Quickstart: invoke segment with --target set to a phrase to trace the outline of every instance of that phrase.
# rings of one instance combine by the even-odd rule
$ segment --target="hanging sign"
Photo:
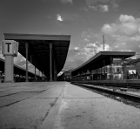
[[[2,45],[2,52],[4,56],[6,55],[10,55],[17,56],[18,50],[18,42],[17,42],[13,40],[3,40]]]

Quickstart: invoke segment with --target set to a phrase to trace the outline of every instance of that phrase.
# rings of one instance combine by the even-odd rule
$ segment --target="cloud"
[[[111,34],[115,32],[116,30],[117,32],[118,26],[116,24],[112,23],[113,24],[104,24],[102,28],[102,32],[103,32],[107,34]]]
[[[88,30],[82,32],[80,42],[80,44],[86,45],[85,44],[98,42],[102,44],[103,40],[103,34],[101,33],[97,33],[93,32],[93,30],[92,29],[88,29]]]
[[[89,6],[89,8],[94,9],[96,11],[100,10],[102,12],[108,12],[109,10],[109,9],[108,5],[99,5],[97,6]]]
[[[119,4],[118,4],[121,0],[110,0],[110,2],[112,6],[113,9],[117,10],[119,8]],[[118,2],[118,3],[117,3],[117,2]]]
[[[81,51],[80,55],[86,55],[86,58],[87,60],[93,56],[100,51],[103,51],[103,47],[105,51],[111,50],[111,48],[108,44],[104,44],[104,48],[102,43],[101,45],[100,42],[96,41],[95,43],[90,43],[85,46],[83,50],[84,51]]]
[[[79,47],[73,47],[75,48],[70,48],[68,53],[66,63],[64,67],[64,69],[72,69],[77,67],[85,62],[85,57],[83,56],[79,56],[79,54],[81,50]]]
[[[122,35],[112,35],[113,38],[117,40],[117,41],[121,43],[124,42],[130,42],[128,41],[133,42],[140,42],[140,36],[138,35],[131,37],[126,36]]]
[[[103,49],[103,43],[102,45],[99,41],[95,41],[97,42],[91,43],[86,44],[83,48],[75,47],[71,49],[70,49],[68,54],[66,63],[65,68],[68,68],[70,64],[71,68],[79,67],[77,66],[79,66],[85,62],[90,58],[100,51],[102,51]],[[104,50],[112,50],[110,46],[108,45],[110,44],[104,44],[104,48],[105,48]]]
[[[88,31],[83,31],[81,35],[81,39],[82,37],[84,41],[89,41],[95,38],[98,38],[98,35],[94,33],[91,29],[86,30]]]
[[[81,15],[70,13],[72,12],[63,12],[60,14],[55,15],[55,20],[59,21],[55,23],[58,23],[59,25],[63,25],[66,26],[64,25],[68,26],[72,25],[72,23],[78,24],[79,26],[79,22],[83,22],[83,17],[79,16]]]
[[[92,29],[88,29],[88,30],[82,32],[81,37],[79,44],[80,44],[79,47],[77,46],[74,47],[69,50],[66,63],[64,68],[68,69],[72,69],[77,67],[84,63],[85,62],[90,58],[94,56],[94,55],[100,51],[103,51],[103,47],[105,51],[111,50],[110,51],[112,50],[111,46],[107,43],[104,44],[104,48],[103,45],[103,38],[101,33],[98,34],[94,33]]]
[[[140,18],[135,19],[133,16],[125,15],[121,14],[123,15],[120,15],[119,19],[119,23],[114,24],[116,23],[108,24],[104,24],[102,28],[102,32],[106,33],[107,34],[111,34],[116,33],[125,35],[130,36],[134,34],[139,32],[140,26]]]
[[[88,38],[84,38],[84,41],[89,42],[90,40]]]
[[[109,6],[116,10],[117,10],[119,6],[119,2],[122,0],[85,0],[87,5],[90,9],[94,9],[96,11],[100,10],[100,11],[104,12],[108,12],[109,10]]]
[[[73,4],[73,0],[60,0],[63,4],[67,4],[68,3]]]
[[[140,30],[139,32],[140,26],[140,18],[136,18],[130,15],[124,15],[122,13],[118,19],[119,22],[115,23],[108,24],[108,23],[103,25],[102,29],[101,29],[104,34],[104,36],[105,34],[107,38],[108,36],[106,43],[107,41],[109,45],[110,45],[113,50],[129,50],[134,51],[140,53],[139,47],[140,37]]]
[[[129,15],[125,15],[121,14],[119,18],[119,19],[122,23],[129,22],[135,22],[135,18],[134,17]]]
[[[71,22],[78,21],[78,22],[82,20],[82,19],[78,14],[68,13],[63,13],[63,20],[66,22]]]
[[[63,19],[61,15],[59,14],[57,14],[57,20],[61,22],[63,21]]]
[[[102,12],[108,12],[109,10],[108,5],[99,5],[99,7],[100,7]]]
[[[74,50],[79,50],[79,47],[75,47]]]

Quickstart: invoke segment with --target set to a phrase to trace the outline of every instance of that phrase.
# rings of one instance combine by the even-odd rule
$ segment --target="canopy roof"
[[[64,65],[66,59],[69,46],[70,40],[70,36],[68,35],[51,35],[33,34],[21,34],[9,33],[5,33],[4,36],[5,40],[14,40],[18,42],[19,42],[19,53],[21,53],[26,59],[26,52],[25,45],[27,42],[29,47],[28,56],[29,54],[28,60],[38,69],[43,72],[46,76],[49,76],[50,64],[50,52],[49,45],[51,42],[52,46],[52,51],[53,65],[55,62],[57,71],[58,74],[62,69]]]
[[[124,59],[135,55],[135,52],[130,52],[114,51],[101,51],[98,53],[83,64],[80,66],[76,68],[72,71],[72,75],[74,75],[80,73],[84,71],[97,69],[105,66],[111,64],[111,60],[114,58],[119,58]]]
[[[25,76],[25,69],[22,68],[16,65],[14,65],[14,74],[19,75]],[[3,74],[4,72],[4,66],[5,60],[1,58],[0,59],[0,72],[1,70]],[[30,77],[34,77],[35,76],[34,73],[28,71],[29,78]],[[37,74],[37,76],[38,76],[38,75]]]

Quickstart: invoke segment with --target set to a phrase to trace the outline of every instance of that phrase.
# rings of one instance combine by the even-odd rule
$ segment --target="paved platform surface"
[[[66,82],[41,82],[36,83],[22,83],[4,84],[0,85],[0,129],[140,129],[140,109],[134,107],[105,97],[96,93],[87,90],[77,86],[75,86]]]

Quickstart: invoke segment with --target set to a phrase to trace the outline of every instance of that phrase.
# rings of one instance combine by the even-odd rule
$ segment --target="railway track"
[[[140,79],[136,79],[138,80],[102,80],[88,81],[70,81],[73,83],[82,83],[83,84],[84,83],[85,84],[98,85],[101,86],[99,85],[104,86],[108,86],[106,87],[110,86],[109,87],[111,86],[120,88],[124,87],[122,88],[127,88],[140,89]]]
[[[137,95],[125,92],[128,90],[125,88],[120,88],[120,90],[116,89],[118,90],[111,88],[113,89],[109,88],[100,86],[97,86],[89,84],[74,83],[72,83],[72,84],[84,87],[89,89],[93,89],[98,91],[106,93],[111,95],[120,97],[130,101],[136,102],[140,103],[140,95]]]

